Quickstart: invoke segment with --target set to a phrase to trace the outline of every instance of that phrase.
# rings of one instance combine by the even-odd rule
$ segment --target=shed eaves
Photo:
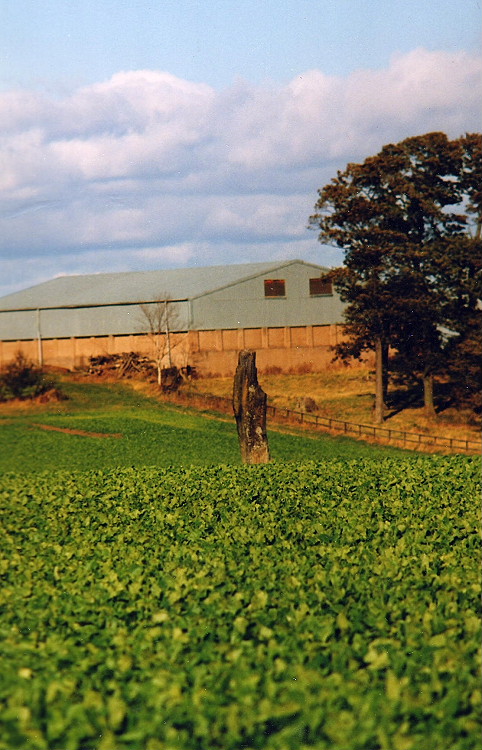
[[[296,260],[273,263],[257,263],[134,272],[107,273],[59,277],[21,291],[0,298],[0,309],[4,311],[110,305],[147,302],[165,298],[176,300],[191,299],[255,276],[268,273],[294,263],[301,263],[322,270],[322,267]]]

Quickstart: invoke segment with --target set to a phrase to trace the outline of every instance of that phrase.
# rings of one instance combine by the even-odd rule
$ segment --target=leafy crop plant
[[[259,466],[53,472],[34,475],[6,474],[0,483],[3,522],[0,549],[1,591],[0,749],[59,750],[437,750],[474,750],[479,747],[481,702],[478,653],[480,638],[480,523],[477,499],[479,466],[475,459],[428,456]]]

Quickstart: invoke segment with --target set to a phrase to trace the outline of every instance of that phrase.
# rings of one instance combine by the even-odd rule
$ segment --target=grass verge
[[[239,450],[234,420],[165,404],[123,384],[97,384],[66,381],[62,387],[69,397],[68,401],[33,405],[29,411],[23,402],[17,410],[10,404],[6,410],[0,408],[0,471],[37,472],[43,470],[69,469],[82,470],[121,467],[233,464],[240,463]],[[368,457],[378,450],[384,455],[403,455],[403,451],[393,448],[377,448],[351,439],[318,434],[307,435],[295,430],[269,430],[269,439],[273,461],[300,461],[339,457],[350,458]],[[106,439],[98,440],[98,434],[106,435]]]

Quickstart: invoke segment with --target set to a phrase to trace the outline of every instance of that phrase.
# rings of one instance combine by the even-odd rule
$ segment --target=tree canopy
[[[481,280],[482,178],[482,134],[469,134],[451,141],[444,133],[436,132],[409,138],[397,144],[389,144],[360,164],[351,163],[320,190],[314,213],[310,218],[310,226],[319,230],[319,241],[325,244],[333,244],[344,249],[344,266],[330,271],[328,275],[341,299],[347,303],[345,319],[347,339],[335,349],[338,357],[360,357],[365,350],[377,352],[377,380],[376,419],[383,419],[388,350],[396,351],[406,370],[423,380],[426,409],[433,412],[433,377],[447,368],[448,340],[455,335],[459,346],[469,331],[473,332],[478,314],[477,300],[482,298]]]

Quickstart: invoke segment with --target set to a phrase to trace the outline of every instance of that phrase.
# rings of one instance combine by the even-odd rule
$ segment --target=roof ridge
[[[116,304],[136,304],[147,301],[153,301],[163,295],[169,295],[179,300],[196,299],[274,271],[298,264],[319,269],[324,267],[298,259],[259,261],[248,263],[221,264],[210,266],[195,266],[178,268],[107,272],[84,274],[70,274],[60,275],[35,285],[0,297],[0,310],[6,311],[98,306]]]
[[[193,296],[192,299],[196,299],[228,288],[242,282],[248,281],[262,275],[268,271],[294,264],[295,263],[303,263],[305,262],[294,258],[293,260],[276,262],[272,264],[268,263],[239,264],[242,265],[251,266],[260,265],[267,266],[262,272],[251,274],[248,275],[214,288]]]

